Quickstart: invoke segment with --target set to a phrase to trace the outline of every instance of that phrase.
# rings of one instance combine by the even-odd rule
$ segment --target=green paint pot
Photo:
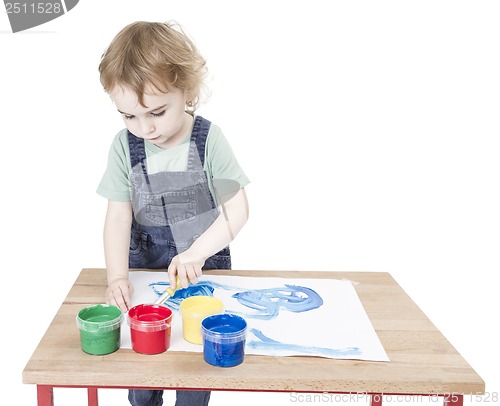
[[[96,304],[85,308],[79,311],[76,319],[77,325],[80,331],[80,335],[81,347],[84,352],[94,355],[102,355],[111,353],[117,350],[120,346],[120,327],[122,319],[122,312],[118,307],[110,305]]]

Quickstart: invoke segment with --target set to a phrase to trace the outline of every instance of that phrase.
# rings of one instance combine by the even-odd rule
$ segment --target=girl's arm
[[[176,276],[178,276],[182,286],[187,287],[190,282],[197,283],[198,279],[202,273],[202,268],[207,258],[215,254],[228,245],[235,237],[246,223],[249,213],[248,202],[244,188],[241,188],[233,197],[222,205],[222,210],[220,214],[214,222],[192,245],[189,249],[173,258],[168,268],[169,280],[171,286],[176,286]]]
[[[130,306],[130,300],[133,288],[129,281],[128,275],[129,269],[128,263],[130,240],[130,232],[132,220],[132,208],[130,202],[123,202],[108,200],[108,204],[104,229],[104,249],[107,272],[107,276],[108,286],[106,294],[107,303],[117,306],[124,312],[127,312]]]

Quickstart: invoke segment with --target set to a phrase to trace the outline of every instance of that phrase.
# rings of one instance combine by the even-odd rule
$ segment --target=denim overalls
[[[211,122],[196,115],[191,136],[186,171],[164,172],[147,174],[144,140],[128,133],[131,164],[132,203],[133,215],[129,256],[129,268],[167,268],[173,257],[189,248],[194,241],[212,224],[219,214],[210,190],[206,173],[203,169],[205,154],[205,146]],[[162,391],[148,390],[129,390],[129,400],[133,406],[162,406]],[[177,406],[207,405],[210,397],[210,391],[177,391]],[[204,269],[231,269],[230,248],[226,247],[205,261]],[[168,374],[168,366],[164,372]]]

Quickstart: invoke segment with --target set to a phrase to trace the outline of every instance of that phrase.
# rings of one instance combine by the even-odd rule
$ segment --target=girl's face
[[[162,93],[151,87],[148,92],[144,94],[144,104],[148,107],[143,107],[140,103],[134,91],[124,86],[117,86],[109,93],[112,99],[119,112],[122,116],[128,130],[136,136],[149,141],[155,145],[162,148],[169,148],[176,145],[184,139],[190,131],[192,123],[192,116],[185,112],[186,101],[186,96],[184,92],[176,88],[166,93]]]

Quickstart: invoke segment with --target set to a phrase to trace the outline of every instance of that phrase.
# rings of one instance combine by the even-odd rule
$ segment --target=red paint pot
[[[141,304],[130,309],[128,313],[128,322],[130,326],[132,349],[138,353],[149,354],[156,354],[164,352],[170,347],[171,329],[172,311],[165,306],[156,304]]]

